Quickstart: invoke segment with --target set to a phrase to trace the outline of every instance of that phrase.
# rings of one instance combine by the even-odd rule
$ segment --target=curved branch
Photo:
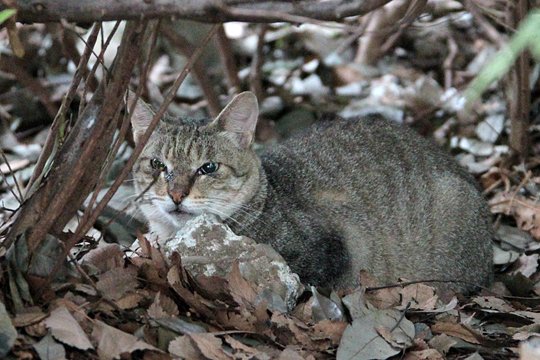
[[[278,21],[295,22],[305,22],[301,19],[308,19],[328,21],[338,21],[351,16],[362,15],[382,6],[392,0],[329,0],[325,1],[313,0],[263,0],[257,1],[235,0],[117,0],[113,1],[105,0],[81,1],[47,0],[16,0],[12,2],[17,10],[17,21],[26,22],[55,22],[63,19],[72,22],[86,22],[174,17],[209,23],[233,21],[260,22],[274,22]],[[7,7],[0,3],[0,11]]]

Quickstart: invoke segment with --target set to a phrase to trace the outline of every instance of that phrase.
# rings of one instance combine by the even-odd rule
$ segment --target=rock
[[[176,251],[182,256],[182,263],[188,271],[195,275],[200,274],[225,277],[230,271],[234,262],[238,261],[240,271],[243,277],[257,287],[258,299],[267,301],[269,306],[272,310],[284,312],[293,308],[296,304],[296,300],[303,290],[298,275],[292,272],[283,258],[270,245],[257,243],[252,239],[234,234],[229,227],[221,223],[214,217],[207,214],[203,214],[187,222],[183,228],[177,232],[176,236],[162,244],[162,249],[167,257]]]

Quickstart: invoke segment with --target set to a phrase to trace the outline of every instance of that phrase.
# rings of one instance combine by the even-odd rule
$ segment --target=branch
[[[363,15],[388,3],[391,0],[329,0],[325,1],[311,0],[265,0],[257,1],[235,0],[188,0],[184,1],[168,0],[117,0],[113,1],[105,0],[81,1],[47,0],[19,0],[14,1],[17,12],[17,21],[24,22],[57,22],[61,20],[66,20],[70,22],[88,22],[118,20],[129,20],[173,17],[212,23],[232,21],[260,22],[264,23],[280,21],[295,22],[304,22],[308,19],[328,21],[338,21],[350,16]],[[0,4],[0,11],[6,8],[5,4]]]

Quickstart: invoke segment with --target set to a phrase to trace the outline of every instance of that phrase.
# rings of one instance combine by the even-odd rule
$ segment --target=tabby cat
[[[473,290],[475,285],[488,285],[492,272],[491,226],[484,201],[472,177],[439,148],[409,129],[381,118],[332,119],[318,124],[270,149],[260,157],[253,151],[252,146],[258,115],[257,99],[251,92],[236,95],[215,120],[206,122],[177,119],[163,119],[155,130],[134,167],[136,190],[144,193],[141,209],[148,220],[151,232],[161,240],[172,237],[188,219],[203,213],[215,214],[235,232],[273,246],[305,283],[342,288],[358,286],[360,270],[365,269],[381,282],[392,283],[401,277],[411,280],[439,279],[456,281],[440,287],[463,291]],[[131,119],[136,143],[148,126],[154,114],[148,106],[139,102]]]

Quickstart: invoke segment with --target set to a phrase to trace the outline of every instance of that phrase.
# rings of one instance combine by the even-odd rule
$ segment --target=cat
[[[252,148],[258,116],[258,101],[251,92],[245,92],[236,96],[213,121],[204,122],[166,118],[161,120],[134,166],[136,190],[144,193],[141,208],[149,223],[151,233],[161,239],[172,238],[186,221],[202,213],[215,214],[236,233],[273,246],[283,257],[304,283],[337,288],[350,288],[359,285],[360,270],[366,270],[382,283],[394,283],[400,278],[411,280],[446,280],[438,288],[467,292],[490,283],[492,272],[492,230],[486,205],[473,178],[442,150],[410,129],[378,117],[346,119],[336,118],[318,124],[268,150],[259,157]],[[132,117],[133,136],[137,144],[154,114],[149,106],[139,101]]]

